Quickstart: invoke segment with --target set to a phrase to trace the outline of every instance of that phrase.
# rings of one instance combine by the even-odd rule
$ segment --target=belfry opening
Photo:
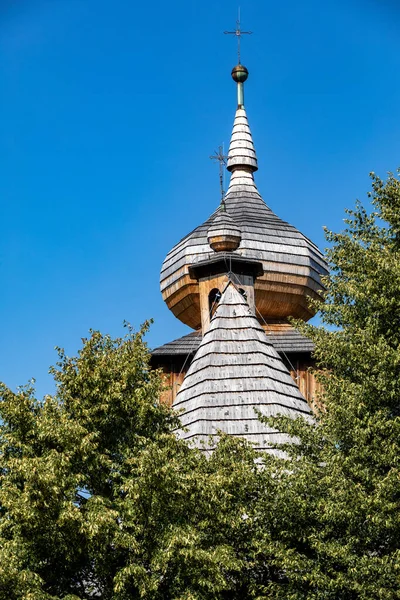
[[[221,298],[221,293],[219,289],[217,288],[213,288],[209,294],[209,310],[210,318],[212,317],[214,313]]]

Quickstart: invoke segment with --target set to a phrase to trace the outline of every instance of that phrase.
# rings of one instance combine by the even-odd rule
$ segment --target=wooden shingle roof
[[[258,421],[256,409],[269,416],[283,414],[294,418],[310,414],[309,407],[272,344],[243,297],[230,281],[224,292],[210,325],[202,340],[173,405],[176,410],[182,411],[181,417],[182,429],[178,434],[183,438],[191,441],[200,448],[211,449],[214,445],[209,440],[210,436],[217,436],[219,431],[245,438],[262,450],[270,449],[272,443],[288,441],[288,437]]]
[[[317,298],[323,288],[320,276],[327,274],[327,265],[318,247],[293,226],[279,218],[264,202],[254,182],[254,171],[257,167],[256,156],[245,109],[240,107],[236,112],[228,158],[228,167],[232,172],[229,187],[225,197],[226,212],[241,231],[241,242],[235,253],[246,258],[262,262],[265,274],[255,282],[255,298],[257,308],[264,318],[285,318],[289,315],[308,320],[313,314],[308,302],[308,296]],[[190,278],[189,269],[194,263],[211,258],[213,254],[207,239],[207,233],[215,217],[215,212],[207,220],[182,239],[167,255],[161,268],[160,283],[162,295],[168,306],[179,319],[196,330],[201,325],[197,282]]]
[[[314,345],[312,341],[304,336],[286,322],[268,325],[265,332],[268,339],[272,344],[278,353],[312,353],[314,349]],[[202,339],[201,331],[195,331],[165,344],[152,350],[151,354],[155,356],[180,356],[194,355],[197,351]]]
[[[245,165],[253,172],[258,169],[257,158],[255,149],[246,113],[244,107],[239,107],[236,111],[230,143],[227,165],[227,170],[232,171],[237,167],[243,168]]]
[[[241,240],[241,233],[239,227],[226,210],[225,202],[223,202],[215,214],[215,216],[207,233],[207,240],[210,246],[214,251],[218,252],[222,250],[226,251],[235,250],[238,248]]]

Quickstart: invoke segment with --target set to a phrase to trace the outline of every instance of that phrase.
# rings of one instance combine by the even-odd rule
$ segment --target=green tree
[[[126,339],[113,340],[96,332],[85,342],[78,358],[69,358],[60,350],[60,362],[53,372],[59,389],[55,397],[47,396],[42,403],[35,399],[31,387],[22,388],[16,395],[3,385],[1,391],[0,413],[2,421],[0,432],[1,469],[0,492],[1,521],[0,588],[4,598],[19,598],[32,589],[35,598],[63,595],[68,591],[84,596],[90,589],[94,575],[93,587],[97,588],[103,584],[99,569],[93,572],[93,548],[103,533],[104,540],[118,524],[118,515],[113,504],[129,467],[129,459],[149,440],[153,440],[170,431],[176,422],[172,414],[154,400],[159,395],[160,383],[158,376],[149,369],[147,352],[142,340],[143,331],[138,334],[129,333]]]
[[[258,483],[253,451],[242,442],[224,438],[211,459],[176,438],[177,415],[158,401],[161,387],[160,375],[149,368],[149,353],[142,339],[146,327],[136,335],[130,330],[125,338],[115,340],[96,331],[84,343],[77,357],[67,357],[61,349],[58,367],[51,369],[57,384],[57,394],[40,401],[35,399],[32,387],[25,387],[15,393],[2,385],[0,408],[0,598],[6,600],[22,599],[43,600],[97,598],[119,600],[142,598],[158,600],[179,599],[231,598],[253,567],[247,545],[249,538],[248,506],[255,500]]]
[[[324,327],[301,326],[302,330],[315,341],[315,354],[321,371],[319,378],[323,385],[322,406],[313,424],[280,418],[274,423],[297,438],[297,443],[285,447],[289,461],[266,457],[264,470],[260,474],[260,486],[264,486],[259,506],[259,530],[254,532],[259,541],[259,546],[283,576],[279,583],[270,582],[259,597],[318,600],[392,600],[400,598],[400,181],[390,173],[386,183],[372,173],[371,215],[358,202],[354,211],[348,211],[345,230],[338,234],[327,232],[327,239],[333,244],[328,252],[330,275],[326,280],[327,291],[325,303],[318,305]]]

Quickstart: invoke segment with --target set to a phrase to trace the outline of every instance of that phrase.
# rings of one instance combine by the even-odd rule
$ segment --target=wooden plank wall
[[[161,402],[169,406],[172,405],[180,386],[182,383],[187,370],[189,368],[188,364],[185,372],[181,372],[173,370],[164,370],[163,379],[164,377],[164,388],[160,398]]]
[[[318,405],[318,399],[322,391],[320,383],[316,379],[315,375],[311,371],[315,366],[315,362],[311,359],[305,360],[301,358],[296,360],[291,360],[293,367],[294,365],[295,370],[291,367],[289,367],[290,373],[293,379],[297,384],[301,393],[306,399],[311,409]]]
[[[293,379],[297,384],[301,393],[306,399],[310,407],[313,408],[321,391],[321,386],[309,369],[315,367],[315,362],[309,357],[300,354],[298,355],[289,355],[290,364],[283,355],[281,357],[289,371]],[[182,370],[182,362],[173,363],[163,366],[164,376],[164,389],[161,396],[161,402],[171,406],[182,383],[185,375],[189,368],[191,362],[189,359]]]

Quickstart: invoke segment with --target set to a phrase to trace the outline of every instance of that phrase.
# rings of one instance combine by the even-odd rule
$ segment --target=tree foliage
[[[265,546],[273,555],[273,564],[282,570],[286,581],[271,588],[272,597],[293,599],[392,600],[400,598],[400,181],[391,173],[386,183],[372,173],[372,211],[371,215],[358,203],[354,211],[348,211],[345,230],[338,234],[327,231],[327,238],[333,244],[328,252],[330,267],[325,304],[316,304],[322,315],[323,328],[298,324],[315,343],[317,360],[321,370],[319,374],[324,390],[314,424],[280,419],[274,423],[298,438],[298,443],[286,448],[290,460],[290,468],[278,460],[270,461],[263,475],[273,482],[277,508],[271,515],[271,498],[264,495],[260,509],[265,528]]]
[[[71,358],[59,349],[59,362],[52,371],[57,384],[57,394],[40,401],[35,399],[32,387],[25,387],[14,393],[3,385],[1,389],[0,456],[0,598],[5,600],[24,599],[44,600],[97,598],[119,600],[142,598],[158,600],[170,598],[190,599],[232,596],[241,571],[248,569],[246,510],[255,496],[257,467],[254,462],[254,452],[243,443],[225,438],[211,459],[176,438],[174,431],[178,425],[177,415],[158,401],[161,388],[160,374],[149,368],[149,353],[142,339],[147,326],[136,334],[130,331],[124,339],[113,339],[95,332],[84,343],[79,355]]]

